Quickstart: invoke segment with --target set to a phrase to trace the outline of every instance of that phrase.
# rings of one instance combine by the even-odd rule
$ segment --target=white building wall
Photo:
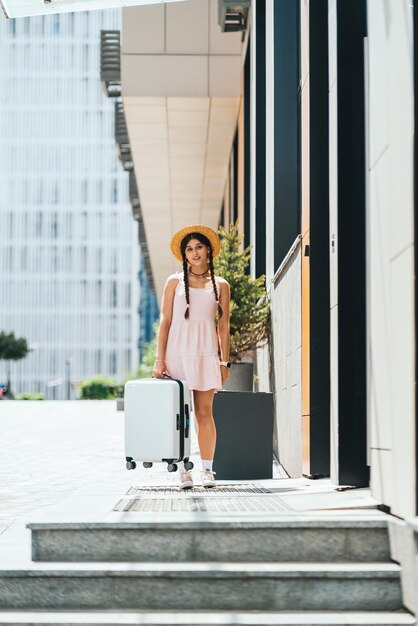
[[[330,400],[330,409],[331,431],[330,435],[331,455],[331,464],[330,473],[332,482],[338,485],[338,460],[339,456],[338,445],[338,335],[338,190],[338,148],[337,139],[338,135],[337,92],[337,4],[336,0],[329,0],[329,134],[329,170],[330,236],[330,383],[331,387]]]
[[[271,286],[272,321],[275,400],[275,449],[280,462],[291,477],[297,477],[302,475],[302,458],[301,351],[301,251],[300,238],[298,238],[279,269]]]
[[[0,267],[0,329],[25,337],[36,349],[23,361],[12,366],[12,386],[15,393],[38,390],[56,398],[65,398],[69,360],[71,381],[79,381],[97,373],[120,377],[136,365],[137,317],[138,292],[136,272],[139,266],[137,231],[128,200],[128,181],[117,160],[114,139],[113,102],[104,96],[100,81],[100,29],[119,28],[121,20],[120,11],[92,12],[0,21],[0,57],[2,61],[2,79],[0,83]],[[5,365],[0,362],[0,383],[5,379]],[[53,380],[59,385],[49,388]]]
[[[415,438],[415,403],[414,258],[414,198],[413,161],[414,127],[413,8],[409,0],[389,0],[389,2],[368,2],[369,96],[369,111],[366,119],[368,138],[367,262],[368,288],[367,352],[368,356],[368,404],[372,494],[375,499],[391,507],[394,513],[401,516],[416,515],[415,492],[416,461]]]

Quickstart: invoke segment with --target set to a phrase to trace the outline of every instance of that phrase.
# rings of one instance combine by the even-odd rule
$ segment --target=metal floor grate
[[[190,496],[186,498],[126,498],[118,502],[113,511],[124,512],[226,512],[230,513],[237,512],[268,512],[287,511],[288,509],[278,496],[264,497],[238,497],[230,498],[211,496],[213,497],[206,497]]]
[[[270,489],[252,484],[243,484],[235,485],[217,485],[216,489],[207,489],[200,485],[194,486],[192,490],[181,490],[177,485],[167,486],[131,487],[126,494],[130,496],[153,498],[166,497],[179,497],[188,498],[196,496],[196,494],[201,495],[206,497],[233,496],[271,494],[275,493]]]

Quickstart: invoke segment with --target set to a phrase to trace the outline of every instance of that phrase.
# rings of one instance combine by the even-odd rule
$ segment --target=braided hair
[[[223,313],[222,307],[219,301],[219,297],[218,290],[215,279],[215,275],[213,261],[213,250],[209,239],[201,233],[195,232],[197,233],[190,233],[184,237],[181,243],[181,251],[183,259],[183,272],[185,289],[186,305],[186,310],[184,315],[185,319],[189,319],[190,296],[189,295],[189,281],[187,261],[185,252],[188,242],[193,239],[198,239],[203,244],[209,248],[209,252],[208,253],[210,274],[217,306],[219,317],[222,317]]]

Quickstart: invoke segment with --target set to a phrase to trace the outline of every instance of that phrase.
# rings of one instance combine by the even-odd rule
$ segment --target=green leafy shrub
[[[26,393],[17,394],[15,397],[16,400],[46,400],[46,399],[45,395],[39,392],[24,392]]]
[[[123,386],[116,382],[115,380],[103,375],[96,375],[84,381],[80,388],[80,399],[90,400],[94,399],[99,400],[109,400],[114,399],[123,395]]]
[[[265,288],[265,274],[254,280],[248,272],[252,246],[249,246],[242,251],[240,249],[243,237],[239,232],[239,224],[238,219],[235,224],[230,223],[229,232],[221,226],[219,230],[221,241],[221,252],[214,261],[215,272],[229,282],[231,294],[230,311],[230,344],[232,361],[239,361],[245,354],[265,344],[270,336],[270,305],[268,295]]]

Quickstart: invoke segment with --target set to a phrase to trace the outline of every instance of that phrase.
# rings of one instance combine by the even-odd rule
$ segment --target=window
[[[116,374],[117,370],[117,358],[115,350],[109,353],[109,368],[110,374]]]
[[[112,281],[111,283],[110,290],[110,305],[113,309],[117,307],[117,285],[116,281]]]
[[[57,246],[53,246],[52,251],[52,267],[54,272],[57,272],[59,269],[59,259],[58,250]]]
[[[21,250],[21,271],[24,272],[27,270],[27,248],[25,247],[24,246]]]
[[[113,249],[111,255],[111,262],[110,273],[115,274],[117,273],[117,250],[115,249]]]
[[[81,270],[83,273],[87,273],[87,248],[86,246],[82,246],[81,253]]]
[[[101,351],[100,349],[95,351],[95,367],[96,373],[100,373],[101,372],[102,362],[102,349]]]
[[[43,233],[43,213],[39,210],[36,214],[35,235],[36,237],[41,238]]]
[[[102,272],[102,261],[103,253],[102,248],[98,247],[96,250],[96,272],[97,274],[101,274]]]
[[[58,214],[55,212],[51,214],[51,238],[56,239],[58,236]]]
[[[88,215],[86,211],[85,210],[82,214],[82,232],[81,234],[83,239],[87,239],[88,237]]]
[[[126,285],[126,292],[125,306],[128,308],[132,307],[131,306],[131,284],[129,281]]]
[[[102,282],[103,281],[100,280],[96,281],[95,300],[95,306],[100,307],[101,307],[102,303]]]
[[[9,239],[13,239],[14,235],[14,215],[11,211],[11,213],[9,213]]]
[[[112,185],[112,203],[117,204],[118,200],[118,186],[117,181],[118,180],[114,179]]]
[[[66,213],[65,224],[65,230],[66,238],[71,240],[73,236],[72,231],[73,233],[73,217],[72,213],[68,212]]]

